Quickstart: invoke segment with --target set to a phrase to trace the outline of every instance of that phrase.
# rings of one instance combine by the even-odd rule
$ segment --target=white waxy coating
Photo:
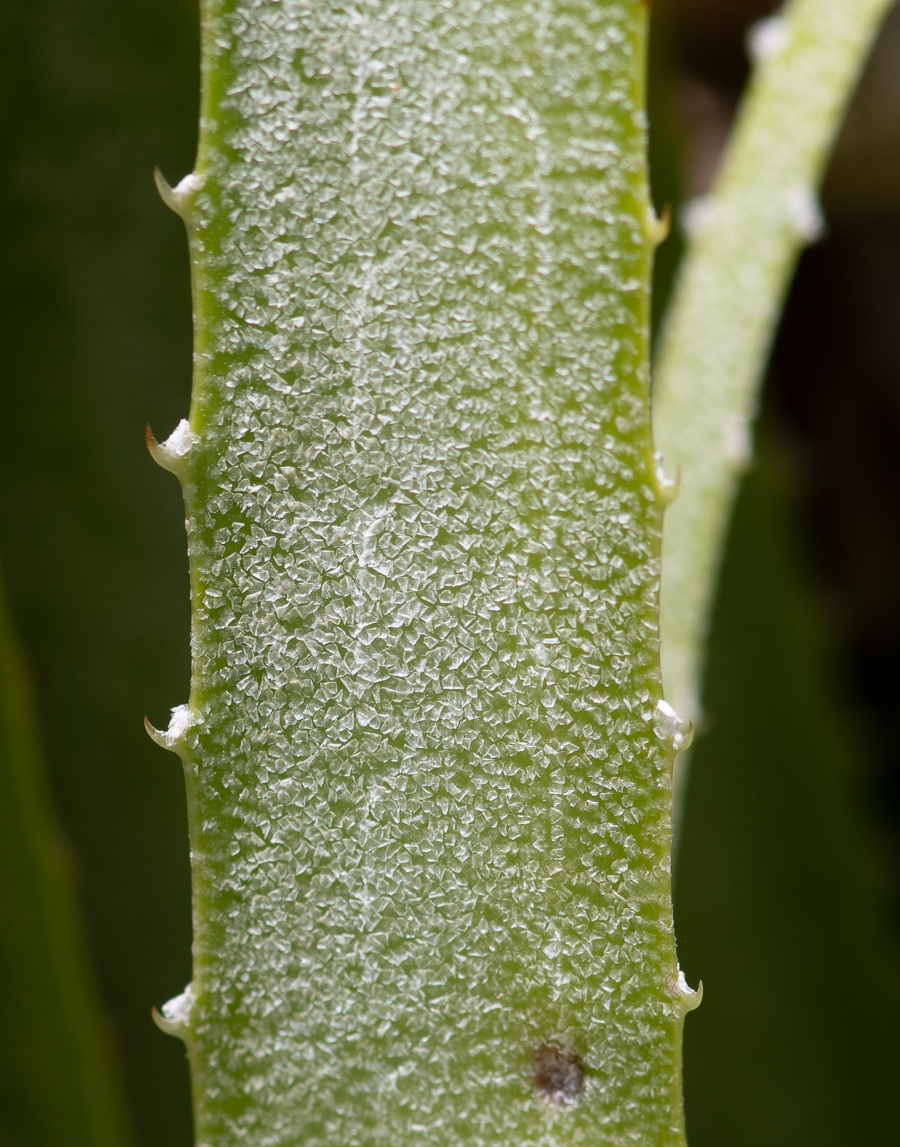
[[[188,454],[195,439],[190,427],[189,422],[183,418],[178,424],[175,429],[166,440],[161,448],[174,458],[183,458]]]
[[[182,993],[166,1002],[162,1008],[163,1017],[172,1024],[186,1028],[190,1021],[193,1004],[193,996],[192,987],[189,983]]]

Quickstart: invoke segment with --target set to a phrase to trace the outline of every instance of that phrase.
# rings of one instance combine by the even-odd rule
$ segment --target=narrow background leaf
[[[3,985],[3,1006],[0,1012],[0,1141],[7,1147],[124,1147],[129,1138],[123,1100],[88,963],[76,905],[73,875],[53,813],[37,740],[35,712],[19,649],[11,629],[0,585],[0,981]]]

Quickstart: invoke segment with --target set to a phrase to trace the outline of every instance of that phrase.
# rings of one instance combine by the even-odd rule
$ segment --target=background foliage
[[[706,1001],[686,1025],[686,1105],[692,1147],[797,1147],[895,1140],[900,1128],[892,1090],[900,1072],[900,762],[894,729],[900,655],[900,13],[885,30],[838,147],[823,196],[829,235],[805,256],[781,329],[769,380],[758,461],[745,482],[733,527],[714,627],[705,729],[696,746],[676,888],[679,947],[689,981],[705,980]],[[190,904],[184,797],[179,765],[145,738],[142,716],[165,728],[169,706],[186,700],[188,685],[187,569],[178,485],[153,466],[142,444],[147,420],[164,436],[187,411],[190,381],[188,256],[180,222],[158,202],[150,174],[156,162],[173,182],[191,168],[197,117],[197,18],[194,0],[5,0],[0,7],[0,270],[4,447],[0,455],[0,552],[37,702],[50,781],[79,887],[91,956],[139,1145],[190,1143],[188,1078],[182,1047],[153,1028],[148,1010],[182,989],[190,975]],[[772,6],[757,0],[656,0],[653,60],[654,176],[658,199],[677,203],[707,189],[745,76],[744,31]],[[0,1090],[0,1145],[49,1145],[52,1141],[10,1101],[20,1038],[10,1008],[0,1015],[4,1086]],[[657,276],[663,297],[680,249],[677,232],[662,252]]]

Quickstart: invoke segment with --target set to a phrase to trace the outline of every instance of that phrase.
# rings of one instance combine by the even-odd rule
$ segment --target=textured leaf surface
[[[205,104],[198,169],[169,196],[189,222],[196,278],[197,370],[191,417],[156,454],[185,484],[195,605],[193,695],[162,738],[185,757],[190,791],[196,922],[194,987],[168,1008],[169,1024],[186,1035],[194,1067],[200,1141],[207,1143],[680,1143],[680,1021],[692,994],[677,981],[669,892],[670,772],[679,732],[660,701],[656,624],[660,503],[649,432],[646,337],[649,252],[642,81],[645,10],[636,0],[561,4],[393,3],[326,7],[247,0],[206,7]],[[557,1055],[574,1070],[548,1087],[540,1083]]]

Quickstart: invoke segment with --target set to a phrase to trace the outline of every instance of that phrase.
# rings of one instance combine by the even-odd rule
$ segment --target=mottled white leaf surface
[[[196,177],[173,192],[192,232],[199,351],[190,432],[178,436],[177,464],[185,487],[194,591],[194,674],[191,713],[175,744],[186,760],[191,803],[196,936],[189,1032],[201,1142],[210,1146],[681,1144],[680,1026],[693,995],[677,980],[668,862],[672,751],[681,733],[661,711],[657,642],[660,500],[649,429],[646,329],[649,252],[642,86],[646,10],[638,0],[379,0],[328,4],[289,0],[206,4],[204,122]]]

